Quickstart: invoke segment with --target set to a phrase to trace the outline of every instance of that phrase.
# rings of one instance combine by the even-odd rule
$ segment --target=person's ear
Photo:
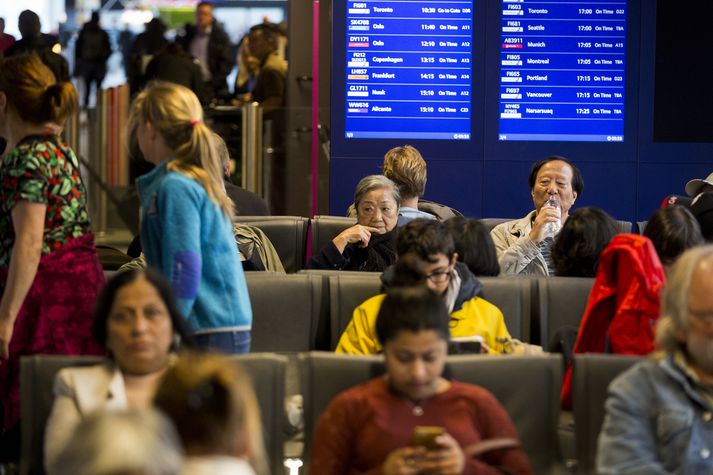
[[[459,254],[456,252],[454,252],[450,260],[450,264],[448,264],[452,267],[454,267],[458,259]]]
[[[573,191],[573,198],[572,202],[573,204],[576,200],[578,196],[578,195],[576,191]]]
[[[156,130],[152,123],[149,121],[145,121],[145,126],[148,138],[152,140],[154,140],[156,136]]]

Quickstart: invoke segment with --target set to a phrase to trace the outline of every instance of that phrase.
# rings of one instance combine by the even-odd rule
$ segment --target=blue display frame
[[[419,149],[427,160],[473,160],[473,152],[483,140],[484,80],[483,72],[485,4],[475,0],[473,6],[472,41],[472,63],[470,105],[471,117],[470,138],[466,140],[423,139],[417,134],[400,138],[348,138],[344,137],[345,127],[345,114],[346,104],[344,92],[346,87],[346,50],[344,46],[349,33],[346,26],[347,2],[332,2],[332,47],[331,70],[332,79],[330,95],[331,101],[331,160],[345,158],[370,160],[381,159],[385,151],[393,147],[408,143]],[[443,153],[447,149],[447,155]]]

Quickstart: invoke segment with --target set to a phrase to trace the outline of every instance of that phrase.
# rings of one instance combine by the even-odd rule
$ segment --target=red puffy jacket
[[[631,234],[619,234],[613,238],[601,255],[595,279],[579,330],[573,352],[575,354],[608,352],[617,354],[646,355],[654,349],[654,328],[659,316],[660,300],[660,292],[666,281],[664,271],[652,242],[647,237]],[[562,408],[571,409],[571,387],[572,369],[571,364],[566,370],[561,393]]]

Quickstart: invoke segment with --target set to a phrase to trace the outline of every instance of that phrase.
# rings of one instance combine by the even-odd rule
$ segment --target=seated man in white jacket
[[[535,208],[523,218],[503,223],[495,227],[491,232],[496,249],[502,275],[513,275],[549,276],[554,274],[552,262],[550,258],[550,248],[556,234],[566,219],[570,208],[581,194],[584,186],[583,178],[578,168],[566,158],[559,156],[550,156],[535,163],[532,167],[528,180]]]

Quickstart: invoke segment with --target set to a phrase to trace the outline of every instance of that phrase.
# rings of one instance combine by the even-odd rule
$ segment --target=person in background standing
[[[0,17],[0,57],[3,57],[5,51],[15,43],[15,38],[11,35],[4,33],[5,26],[5,22],[4,18]]]
[[[196,5],[196,25],[186,25],[185,35],[176,39],[185,50],[198,60],[201,66],[202,76],[207,87],[209,100],[225,98],[228,94],[227,77],[233,66],[233,59],[232,46],[227,34],[213,16],[213,6],[210,2],[202,1]]]
[[[22,38],[14,43],[11,47],[6,50],[4,56],[9,57],[34,54],[49,68],[58,82],[66,82],[70,81],[68,62],[63,56],[54,52],[52,47],[57,46],[54,38],[50,35],[45,35],[41,33],[41,25],[39,17],[36,13],[30,10],[23,10],[18,17],[18,28],[22,36]]]
[[[85,23],[79,34],[75,50],[75,75],[83,78],[85,86],[84,107],[88,107],[92,84],[96,84],[97,94],[100,88],[107,71],[106,63],[112,52],[108,34],[100,26],[100,20],[98,11],[93,11],[89,22]]]

